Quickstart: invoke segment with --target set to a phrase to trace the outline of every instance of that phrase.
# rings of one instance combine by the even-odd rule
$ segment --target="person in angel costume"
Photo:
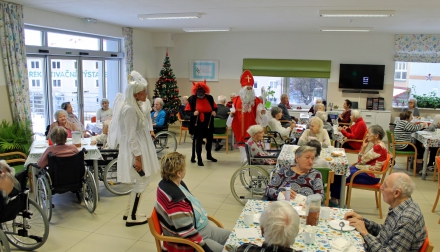
[[[250,126],[258,124],[264,127],[267,126],[267,122],[266,111],[262,100],[256,96],[253,88],[254,82],[253,76],[249,70],[245,70],[241,75],[240,82],[242,87],[239,93],[239,96],[236,96],[232,101],[233,105],[230,116],[232,120],[231,126],[234,133],[235,138],[236,142],[245,142],[245,138],[250,136],[248,135],[247,130]]]
[[[147,100],[147,93],[146,89],[148,84],[146,80],[136,71],[132,71],[129,78],[129,82],[125,92],[125,100],[121,98],[122,94],[118,94],[114,104],[114,113],[109,136],[113,136],[117,139],[108,139],[111,145],[116,146],[115,141],[119,144],[119,152],[117,166],[117,174],[118,182],[125,183],[135,183],[134,187],[131,193],[123,218],[126,222],[127,227],[148,223],[146,214],[141,214],[137,213],[144,190],[150,182],[150,177],[153,172],[157,172],[159,168],[156,151],[152,140],[155,136],[151,119],[149,115],[151,108],[150,104]],[[112,132],[116,127],[116,133]]]
[[[218,162],[214,157],[213,159],[211,152],[213,139],[214,125],[214,117],[216,116],[217,106],[212,96],[209,94],[211,89],[207,86],[206,81],[202,82],[193,82],[192,93],[188,100],[185,110],[191,115],[190,119],[189,132],[193,137],[192,153],[191,162],[195,164],[195,152],[197,155],[197,162],[199,166],[204,166],[201,155],[203,138],[207,139],[206,140],[205,150],[206,148],[207,160],[214,162]]]

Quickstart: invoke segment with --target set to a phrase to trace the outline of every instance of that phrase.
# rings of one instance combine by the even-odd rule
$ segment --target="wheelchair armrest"
[[[38,163],[30,163],[29,165],[28,163],[27,169],[29,169],[29,166],[36,167],[34,168],[43,169],[41,167],[36,164]]]

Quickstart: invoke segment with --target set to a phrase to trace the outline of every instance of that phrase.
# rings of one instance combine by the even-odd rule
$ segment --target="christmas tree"
[[[158,80],[155,85],[154,94],[153,98],[159,97],[163,99],[164,105],[164,109],[166,109],[170,112],[169,123],[174,123],[177,119],[177,114],[179,111],[179,106],[181,103],[176,79],[172,69],[170,68],[171,66],[168,54],[167,52],[162,68],[160,72],[160,76]]]

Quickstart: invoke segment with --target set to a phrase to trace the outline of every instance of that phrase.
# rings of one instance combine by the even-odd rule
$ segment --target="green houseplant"
[[[274,97],[275,92],[276,91],[272,90],[270,86],[269,86],[266,92],[267,100],[265,104],[265,108],[268,109],[272,108],[271,107],[271,101],[269,100],[274,100],[275,96]]]
[[[5,152],[18,151],[23,152],[27,154],[32,143],[32,138],[34,134],[31,129],[31,122],[28,120],[24,122],[16,122],[10,123],[5,120],[3,120],[0,125],[0,153]]]
[[[416,100],[417,98],[417,107],[422,108],[434,108],[432,109],[440,108],[440,97],[437,96],[436,92],[433,91],[428,94],[417,95],[415,91],[415,87],[413,86],[414,93],[413,96]]]

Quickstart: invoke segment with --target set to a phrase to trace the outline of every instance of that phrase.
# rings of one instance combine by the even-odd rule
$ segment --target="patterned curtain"
[[[124,27],[123,29],[124,43],[125,67],[126,67],[125,76],[127,77],[133,70],[133,29],[128,27]]]
[[[434,34],[410,34],[408,35],[395,35],[395,50],[394,59],[395,61],[412,62],[417,62],[440,63],[440,35]]]
[[[8,89],[10,105],[12,112],[13,121],[22,122],[30,119],[30,104],[27,67],[26,52],[24,37],[23,6],[17,4],[4,2],[0,2],[0,39],[2,50],[5,72]]]

